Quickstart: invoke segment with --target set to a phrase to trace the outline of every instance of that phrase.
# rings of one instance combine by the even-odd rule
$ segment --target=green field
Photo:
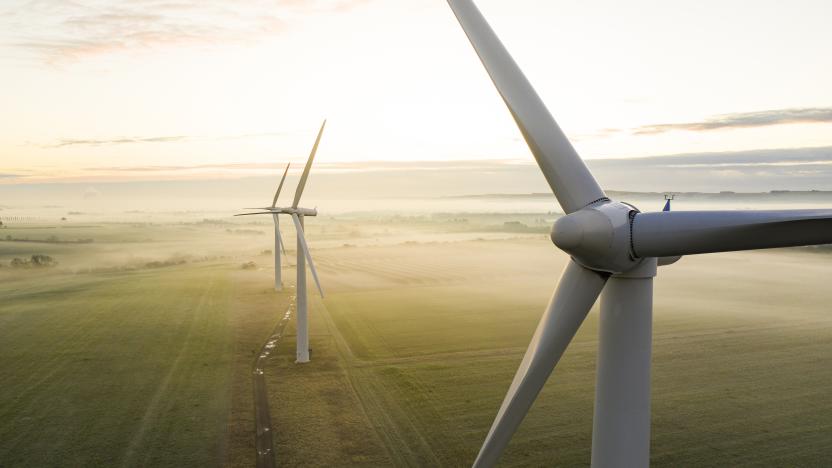
[[[100,224],[4,229],[0,245],[0,466],[254,466],[254,445],[251,370],[253,359],[290,303],[292,289],[276,294],[271,287],[271,224],[240,224],[198,220],[180,223]],[[543,217],[483,217],[433,216],[360,219],[345,217],[309,221],[309,237],[327,297],[311,296],[312,363],[294,365],[294,321],[266,367],[277,462],[283,466],[464,466],[472,463],[566,260],[537,229]],[[653,464],[657,466],[824,466],[832,455],[832,374],[825,372],[832,355],[828,253],[783,250],[684,258],[679,264],[662,268],[656,282],[653,384]],[[584,325],[501,460],[505,466],[580,465],[589,464],[597,323],[597,310]],[[39,253],[52,256],[60,263],[54,268],[10,268],[10,259]],[[295,280],[291,244],[283,279]],[[240,268],[247,261],[257,262],[254,271]],[[64,241],[92,238],[91,244]]]
[[[312,364],[301,367],[288,365],[288,358],[273,371],[277,416],[287,436],[279,439],[278,452],[289,465],[302,465],[307,460],[381,461],[402,466],[465,466],[473,460],[501,401],[565,260],[543,240],[507,240],[425,244],[326,252],[319,261],[330,295],[314,309],[312,350],[321,350]],[[654,354],[652,463],[656,466],[823,466],[832,454],[832,375],[825,371],[832,354],[832,317],[828,312],[828,257],[824,254],[785,251],[686,258],[675,266],[662,268],[656,287]],[[506,466],[589,465],[598,311],[590,316],[501,460]],[[331,428],[332,412],[352,414],[348,432]],[[338,394],[338,411],[320,410]]]
[[[234,251],[220,251],[230,257],[208,256],[211,241],[217,248],[225,231],[189,226],[149,226],[99,225],[57,230],[61,235],[95,236],[95,243],[3,242],[0,246],[0,258],[6,259],[40,253],[52,255],[60,264],[50,269],[0,267],[0,360],[0,466],[251,466],[254,462],[253,418],[250,373],[254,356],[287,303],[287,294],[275,295],[263,271],[245,272],[230,258]],[[16,237],[43,238],[42,229],[3,230]],[[197,241],[190,241],[188,234],[196,231]]]

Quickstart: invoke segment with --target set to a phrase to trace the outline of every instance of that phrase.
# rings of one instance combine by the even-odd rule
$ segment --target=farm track
[[[273,440],[273,431],[268,400],[268,394],[264,375],[265,361],[275,350],[291,317],[294,301],[292,300],[284,315],[276,325],[268,339],[264,343],[252,364],[252,378],[254,399],[256,464],[257,468],[272,468],[277,465]]]

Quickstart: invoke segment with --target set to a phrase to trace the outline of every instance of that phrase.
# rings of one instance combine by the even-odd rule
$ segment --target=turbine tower
[[[571,256],[473,466],[494,466],[594,303],[601,297],[601,309],[591,461],[593,467],[645,467],[649,465],[650,425],[650,374],[653,284],[658,265],[673,263],[681,255],[832,243],[832,210],[750,211],[670,211],[643,213],[632,205],[608,199],[524,75],[471,0],[448,0],[449,4],[519,128],[565,215],[555,222],[550,235],[554,244]]]
[[[275,275],[274,284],[275,290],[282,290],[281,249],[284,255],[285,253],[285,247],[280,233],[278,212],[272,213],[274,225],[274,271]],[[284,184],[290,165],[288,162],[285,170],[277,189],[270,207],[254,208],[244,208],[247,209],[256,209],[275,210],[278,198]]]
[[[318,147],[326,124],[325,119],[317,135],[316,139],[297,186],[293,202],[290,207],[276,207],[277,199],[288,171],[288,164],[273,200],[272,206],[260,208],[250,208],[264,211],[239,214],[234,216],[241,216],[267,214],[272,215],[275,225],[275,278],[275,287],[279,290],[280,266],[280,258],[278,252],[278,243],[283,247],[282,238],[279,231],[278,216],[283,213],[291,216],[296,230],[297,240],[297,255],[296,268],[297,272],[296,289],[297,328],[296,363],[304,363],[309,361],[308,310],[308,296],[306,286],[306,262],[308,262],[314,281],[322,298],[324,294],[304,235],[304,217],[309,216],[317,216],[317,210],[298,207]]]

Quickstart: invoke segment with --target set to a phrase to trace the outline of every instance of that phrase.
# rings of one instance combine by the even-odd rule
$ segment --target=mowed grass
[[[252,465],[254,455],[251,414],[250,366],[255,353],[279,315],[266,304],[279,302],[271,288],[252,287],[244,272],[219,264],[205,263],[150,270],[102,274],[45,274],[27,270],[0,285],[0,370],[0,466],[187,466]]]
[[[278,433],[288,434],[284,450],[293,450],[289,465],[302,465],[305,457],[337,457],[345,444],[367,441],[365,457],[401,466],[463,466],[471,463],[496,413],[566,259],[543,240],[442,243],[321,251],[316,257],[329,296],[313,308],[313,349],[322,349],[308,366],[284,366],[273,402],[293,408],[276,421]],[[662,268],[656,282],[653,372],[653,428],[652,461],[655,466],[824,466],[832,456],[832,373],[827,372],[832,350],[828,255],[779,251],[687,257],[677,265]],[[597,333],[597,309],[592,312],[501,459],[504,466],[586,466],[590,461]],[[322,410],[320,399],[311,394],[326,396],[356,418],[346,426]],[[288,392],[299,380],[314,393]],[[330,421],[327,431],[303,430]]]

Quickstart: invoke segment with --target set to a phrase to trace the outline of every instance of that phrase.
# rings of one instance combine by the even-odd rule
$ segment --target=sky
[[[392,162],[439,163],[449,161],[533,161],[517,129],[444,0],[434,0],[129,0],[4,0],[0,12],[0,184],[86,183],[238,177],[278,173],[287,161],[303,164],[322,119],[329,119],[317,161],[324,170],[367,170]],[[832,3],[825,0],[771,1],[580,1],[479,0],[478,5],[580,153],[587,161],[667,155],[702,155],[707,166],[711,154],[758,154],[751,150],[771,150],[764,164],[777,163],[778,149],[799,174],[830,163],[829,151],[814,152],[811,161],[793,158],[795,148],[832,148],[832,58],[827,50],[832,41]],[[832,188],[820,182],[815,171],[811,188]],[[753,172],[740,171],[736,177],[753,177]]]

